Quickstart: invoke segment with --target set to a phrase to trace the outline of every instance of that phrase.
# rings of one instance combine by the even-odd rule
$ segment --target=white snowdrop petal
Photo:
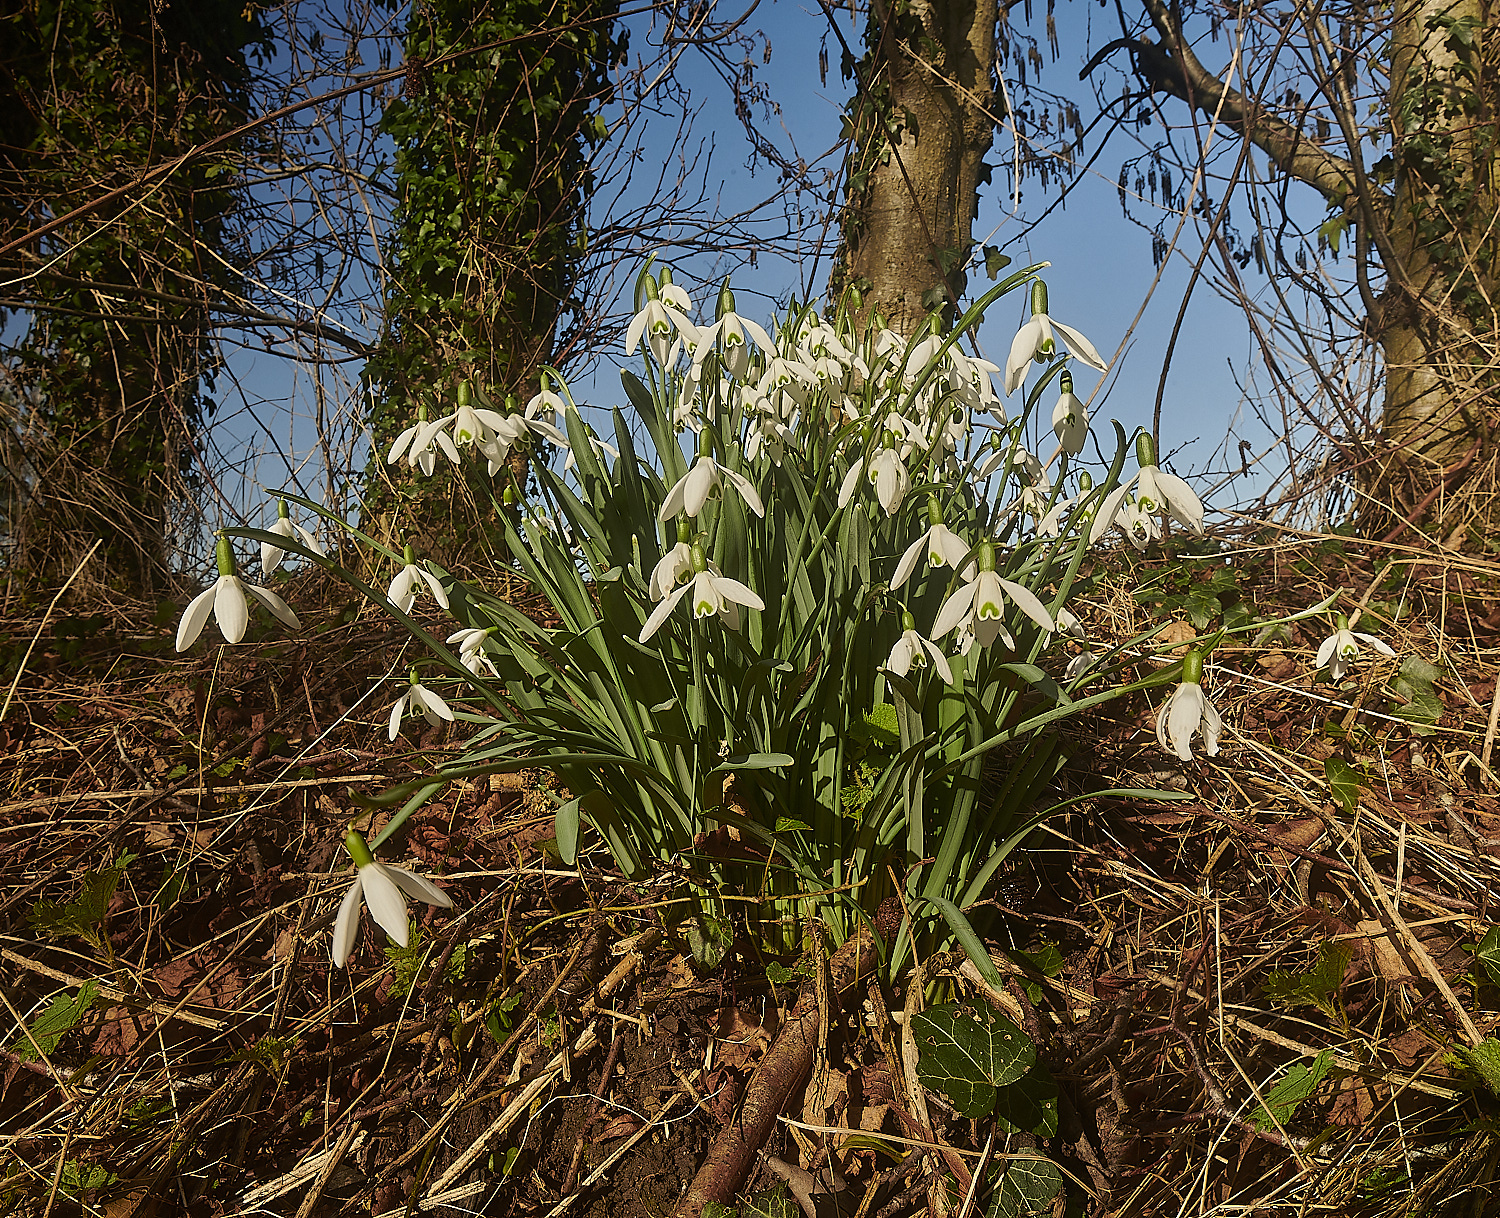
[[[385,863],[384,869],[391,879],[408,895],[440,908],[451,908],[453,903],[446,893],[426,878],[401,867]]]
[[[378,862],[372,862],[359,869],[366,904],[375,922],[403,949],[409,945],[409,920],[404,896],[384,865]]]
[[[217,583],[202,592],[189,603],[180,622],[176,638],[175,649],[179,652],[185,651],[196,641],[214,608]]]
[[[358,927],[362,891],[361,874],[357,872],[354,880],[342,899],[337,915],[331,950],[332,963],[340,968],[345,968],[352,951]]]
[[[215,586],[214,613],[222,635],[230,644],[242,641],[248,627],[249,612],[243,585],[237,576],[222,576]]]
[[[267,589],[253,585],[244,585],[244,590],[261,602],[282,622],[295,630],[300,630],[300,622],[295,613],[277,594]]]

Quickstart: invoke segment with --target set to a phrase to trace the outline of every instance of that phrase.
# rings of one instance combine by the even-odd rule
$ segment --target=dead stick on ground
[[[764,1145],[789,1098],[808,1076],[812,1066],[820,1018],[816,986],[805,984],[795,1005],[748,1084],[739,1113],[717,1134],[705,1161],[673,1212],[673,1218],[699,1218],[708,1203],[729,1204],[742,1186],[760,1148]],[[874,968],[876,959],[872,935],[863,925],[830,959],[831,993],[840,996]]]

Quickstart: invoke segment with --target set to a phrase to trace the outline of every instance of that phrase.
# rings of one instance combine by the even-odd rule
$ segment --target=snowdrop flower
[[[882,446],[872,457],[869,468],[869,479],[876,489],[877,498],[888,516],[895,515],[910,486],[910,476],[900,453],[896,448]]]
[[[289,539],[296,533],[307,547],[320,557],[327,556],[314,535],[304,528],[290,520],[288,506],[285,500],[278,500],[278,517],[268,531]],[[283,549],[270,543],[261,542],[261,557],[263,574],[268,577],[280,566],[285,553]]]
[[[752,422],[745,449],[746,459],[755,461],[764,451],[778,468],[782,465],[788,445],[797,447],[794,431],[779,420],[774,413],[762,413]]]
[[[1036,533],[1038,537],[1056,538],[1061,535],[1061,525],[1064,514],[1077,500],[1072,497],[1060,497],[1036,524]]]
[[[1189,650],[1182,663],[1182,682],[1160,708],[1156,721],[1158,739],[1162,748],[1185,762],[1192,759],[1190,744],[1193,735],[1201,733],[1208,756],[1215,756],[1219,753],[1218,739],[1222,729],[1221,717],[1203,693],[1201,686],[1203,654],[1195,649]]]
[[[1162,534],[1160,523],[1155,515],[1145,510],[1140,500],[1133,498],[1122,505],[1117,515],[1116,521],[1123,529],[1127,537],[1138,550],[1144,551],[1152,541],[1159,540]]]
[[[1138,473],[1111,492],[1104,500],[1091,526],[1090,543],[1097,543],[1115,523],[1125,529],[1139,548],[1144,548],[1145,541],[1139,540],[1133,531],[1142,528],[1139,516],[1149,516],[1152,522],[1146,528],[1151,540],[1160,536],[1160,529],[1155,520],[1157,513],[1165,512],[1198,536],[1203,536],[1204,509],[1200,500],[1184,480],[1157,468],[1153,438],[1143,433],[1137,439]],[[1120,510],[1133,486],[1136,491],[1134,500],[1139,514],[1125,514]]]
[[[441,451],[454,464],[460,463],[460,456],[452,440],[444,429],[456,418],[453,414],[428,422],[426,403],[418,403],[418,421],[399,434],[388,453],[387,464],[394,464],[404,458],[411,469],[419,469],[428,476],[434,472],[437,452]]]
[[[444,722],[453,722],[454,714],[443,698],[420,683],[414,668],[410,674],[410,682],[407,689],[392,707],[388,727],[389,740],[395,741],[400,732],[403,715],[420,713],[431,726],[438,726]]]
[[[663,266],[660,279],[659,296],[664,303],[686,315],[692,308],[692,300],[684,288],[673,282],[671,267]]]
[[[1069,370],[1064,370],[1060,377],[1060,395],[1052,416],[1052,426],[1060,447],[1071,456],[1081,452],[1085,444],[1089,428],[1089,417],[1083,405],[1073,392],[1073,379]]]
[[[740,582],[724,576],[707,560],[701,545],[692,545],[691,550],[692,578],[668,594],[648,617],[638,637],[639,642],[646,643],[657,631],[684,597],[691,596],[693,616],[699,619],[718,615],[729,628],[737,630],[739,625],[739,605],[764,611],[764,602],[757,594]]]
[[[1101,372],[1108,372],[1108,366],[1090,341],[1080,333],[1050,318],[1047,309],[1047,291],[1045,283],[1037,279],[1032,286],[1032,318],[1021,327],[1012,343],[1005,370],[1005,391],[1008,396],[1023,382],[1028,367],[1032,361],[1051,359],[1057,352],[1056,339],[1061,339],[1068,355]]]
[[[761,351],[774,354],[774,344],[765,330],[754,321],[739,316],[735,311],[734,299],[726,280],[719,297],[718,318],[715,323],[698,331],[694,353],[694,365],[699,368],[710,352],[716,349],[720,350],[724,368],[735,381],[744,381],[750,370],[750,352],[747,339],[752,337]]]
[[[544,413],[547,417],[545,421],[556,427],[559,416],[565,415],[568,410],[576,409],[570,398],[565,399],[550,387],[551,379],[550,374],[544,371],[539,376],[539,392],[529,400],[525,408],[525,417],[532,419],[540,418]]]
[[[439,908],[452,908],[452,900],[430,881],[404,868],[375,861],[362,835],[351,828],[345,838],[345,847],[356,864],[356,876],[340,905],[335,926],[331,955],[332,963],[341,968],[346,967],[354,946],[361,901],[368,906],[375,922],[401,947],[407,947],[410,941],[406,897],[410,896]]]
[[[1348,618],[1339,614],[1336,631],[1321,644],[1317,653],[1315,667],[1320,668],[1327,666],[1330,678],[1336,682],[1341,681],[1361,651],[1361,643],[1367,644],[1380,654],[1390,658],[1395,656],[1394,650],[1383,641],[1369,634],[1351,630]]]
[[[387,597],[403,613],[410,613],[419,591],[425,585],[439,605],[445,610],[449,608],[449,600],[439,579],[427,571],[417,566],[412,546],[404,546],[404,565],[389,585]]]
[[[988,647],[1004,630],[1003,615],[1004,603],[1007,598],[1036,623],[1050,633],[1056,629],[1054,621],[1038,598],[1024,586],[1000,577],[995,572],[995,551],[992,543],[986,542],[979,547],[977,570],[942,606],[932,627],[933,638],[939,637],[961,625],[972,614],[972,632],[980,646]]]
[[[946,566],[957,568],[967,555],[970,548],[943,523],[940,505],[936,496],[929,494],[928,499],[929,528],[902,554],[890,583],[891,590],[902,587],[910,577],[925,550],[930,568]],[[972,563],[965,570],[965,578],[971,578],[973,567]]]
[[[484,651],[484,644],[495,631],[496,627],[480,628],[462,628],[449,636],[445,641],[449,644],[457,643],[460,645],[459,656],[460,662],[472,675],[479,676],[482,670],[487,670],[491,676],[498,677],[498,673]]]
[[[229,539],[221,535],[216,543],[216,561],[220,574],[218,580],[189,603],[179,624],[175,646],[178,653],[187,650],[198,638],[212,610],[224,640],[237,644],[245,635],[250,620],[247,593],[259,601],[280,620],[295,630],[301,629],[296,615],[281,598],[269,590],[245,583],[237,576]]]
[[[739,494],[750,509],[758,516],[764,517],[765,513],[762,502],[753,485],[743,475],[720,465],[709,455],[702,453],[684,476],[677,481],[670,489],[658,515],[660,521],[664,522],[683,512],[695,519],[701,512],[712,492],[720,488],[726,480]]]
[[[899,676],[906,676],[912,667],[925,667],[930,656],[934,667],[948,685],[954,683],[950,666],[942,651],[930,641],[924,638],[916,631],[914,616],[908,612],[902,612],[903,633],[894,645],[885,664],[886,669]]]
[[[692,574],[692,548],[690,543],[691,527],[686,517],[680,517],[677,526],[677,540],[674,546],[666,552],[653,569],[648,582],[648,590],[653,601],[661,601]]]
[[[632,320],[627,330],[624,352],[629,355],[634,353],[644,339],[657,362],[665,367],[669,364],[673,349],[674,333],[692,343],[698,342],[698,329],[686,318],[685,311],[660,298],[654,279],[648,275],[644,278],[647,299],[645,305]],[[670,299],[687,300],[686,294],[678,286],[667,284]]]

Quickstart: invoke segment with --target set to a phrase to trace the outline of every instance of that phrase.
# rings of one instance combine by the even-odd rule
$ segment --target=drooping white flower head
[[[440,580],[434,575],[417,565],[413,549],[409,544],[404,549],[404,565],[391,582],[387,594],[389,600],[403,613],[410,613],[419,592],[425,587],[444,610],[449,608],[449,600]]]
[[[957,568],[967,555],[970,548],[943,523],[940,503],[935,495],[928,495],[929,528],[908,547],[899,560],[890,582],[891,590],[902,587],[913,573],[924,552],[932,569],[945,566]],[[964,577],[970,578],[974,569],[972,563],[965,568]]]
[[[1060,447],[1070,455],[1078,455],[1085,445],[1089,428],[1089,417],[1083,404],[1073,393],[1073,379],[1069,371],[1064,370],[1060,377],[1060,395],[1052,416],[1052,426]]]
[[[654,567],[648,581],[648,591],[653,602],[659,602],[669,595],[692,575],[691,525],[686,517],[679,517],[677,524],[677,541],[663,556]]]
[[[953,684],[953,677],[951,668],[941,649],[917,632],[913,615],[908,612],[903,612],[903,633],[893,646],[885,665],[890,672],[903,677],[914,667],[926,667],[929,656],[934,667],[946,683]]]
[[[300,537],[304,545],[320,557],[325,556],[325,552],[313,534],[289,518],[289,509],[285,500],[278,500],[278,517],[267,531],[289,539],[295,534]],[[280,566],[285,554],[284,549],[266,542],[261,542],[261,557],[263,573],[267,578]]]
[[[1005,391],[1008,396],[1023,382],[1028,367],[1033,360],[1049,360],[1057,354],[1057,338],[1061,340],[1069,355],[1100,372],[1108,372],[1108,366],[1091,342],[1079,332],[1050,318],[1047,309],[1046,284],[1037,279],[1032,286],[1032,317],[1019,330],[1013,341],[1005,369]]]
[[[674,341],[685,341],[690,345],[699,343],[699,330],[687,319],[686,312],[692,304],[682,287],[671,283],[669,278],[660,289],[653,277],[647,273],[641,281],[646,294],[644,305],[631,321],[626,333],[625,354],[633,354],[644,339],[657,362],[665,367],[675,361]],[[670,274],[664,269],[664,276]]]
[[[1024,614],[1048,632],[1056,630],[1055,623],[1043,604],[1030,590],[1019,584],[999,577],[995,571],[995,553],[993,543],[985,542],[980,547],[977,557],[977,571],[948,598],[940,609],[932,628],[932,637],[940,637],[972,618],[971,629],[979,645],[987,647],[1004,631],[1004,604],[1007,599],[1017,606]]]
[[[449,636],[445,641],[449,644],[458,643],[460,647],[459,654],[460,663],[473,675],[478,676],[487,671],[491,676],[499,677],[494,665],[485,652],[484,645],[497,628],[493,627],[482,628],[474,627],[460,629]]]
[[[704,452],[670,489],[659,513],[659,520],[665,522],[682,513],[694,519],[699,515],[711,494],[726,482],[735,489],[750,509],[758,516],[764,517],[764,506],[754,486],[742,475],[719,464]]]
[[[415,668],[410,673],[410,682],[406,690],[392,707],[388,725],[388,738],[393,742],[400,733],[402,720],[405,715],[420,713],[431,726],[438,726],[444,722],[453,722],[454,713],[443,698],[420,683]]]
[[[361,834],[351,829],[345,837],[345,846],[356,865],[355,879],[343,898],[337,916],[331,950],[331,963],[340,968],[346,967],[354,946],[361,902],[368,906],[375,921],[399,947],[407,947],[411,939],[406,900],[407,895],[439,908],[452,908],[452,900],[432,882],[404,868],[375,861]]]
[[[1191,649],[1183,661],[1183,680],[1158,711],[1156,723],[1158,741],[1163,749],[1184,761],[1192,760],[1190,743],[1194,735],[1201,733],[1206,753],[1215,757],[1219,751],[1218,740],[1222,730],[1222,719],[1201,688],[1203,654]]]
[[[175,643],[176,652],[186,651],[196,641],[212,612],[225,640],[230,643],[240,643],[248,629],[249,609],[247,594],[259,601],[280,620],[295,630],[300,630],[300,623],[296,615],[280,597],[267,589],[245,583],[237,576],[229,540],[221,535],[216,544],[216,559],[220,575],[218,580],[189,603],[180,621]]]
[[[643,645],[658,631],[679,603],[686,597],[690,597],[694,618],[704,618],[717,615],[730,629],[738,630],[740,621],[739,606],[764,611],[764,603],[758,595],[739,581],[724,576],[707,560],[701,545],[691,545],[692,578],[669,591],[648,617],[638,637]]]
[[[693,356],[695,368],[701,367],[710,352],[718,351],[725,370],[735,381],[744,381],[750,372],[751,358],[748,340],[752,339],[768,359],[775,354],[775,347],[768,333],[757,323],[736,313],[733,295],[726,281],[719,294],[717,321],[699,330]]]
[[[1387,643],[1368,633],[1352,631],[1347,617],[1340,614],[1335,632],[1321,644],[1317,653],[1315,667],[1321,668],[1327,665],[1330,677],[1335,683],[1342,680],[1360,653],[1362,643],[1367,644],[1378,653],[1387,657],[1394,657],[1396,653]]]
[[[1183,479],[1159,469],[1156,463],[1155,447],[1150,435],[1143,433],[1137,437],[1138,473],[1121,484],[1105,498],[1092,523],[1089,544],[1095,544],[1115,525],[1121,526],[1139,549],[1162,534],[1155,517],[1163,511],[1198,536],[1204,535],[1204,508],[1198,497]],[[1132,487],[1135,491],[1133,511],[1124,511]]]

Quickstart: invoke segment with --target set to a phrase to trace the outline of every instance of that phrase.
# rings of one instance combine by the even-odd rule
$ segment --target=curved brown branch
[[[817,986],[808,982],[751,1079],[738,1113],[717,1135],[702,1166],[673,1211],[673,1218],[699,1218],[708,1203],[729,1204],[742,1186],[758,1152],[772,1132],[778,1116],[785,1111],[787,1101],[808,1076],[818,1040],[820,1017]],[[863,924],[830,958],[831,994],[841,996],[874,969],[876,957],[872,932]]]
[[[1139,73],[1151,84],[1201,111],[1249,140],[1272,158],[1281,170],[1312,187],[1330,201],[1352,196],[1358,190],[1361,176],[1351,162],[1319,146],[1294,125],[1273,114],[1228,85],[1203,65],[1191,48],[1178,21],[1163,0],[1141,0],[1161,39],[1158,43],[1145,38],[1115,41],[1109,49],[1129,48]],[[1096,66],[1101,56],[1096,56],[1085,72]]]

